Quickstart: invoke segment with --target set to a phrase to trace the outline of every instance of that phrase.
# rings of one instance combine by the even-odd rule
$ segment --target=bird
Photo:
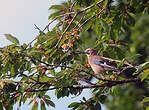
[[[91,48],[89,48],[85,50],[85,54],[87,55],[88,59],[88,61],[91,67],[95,74],[99,74],[102,79],[104,79],[106,78],[102,75],[106,73],[106,71],[111,71],[120,72],[120,70],[115,66],[111,64],[114,62],[120,62],[120,61],[108,58],[103,57],[98,55],[97,54],[95,50]]]

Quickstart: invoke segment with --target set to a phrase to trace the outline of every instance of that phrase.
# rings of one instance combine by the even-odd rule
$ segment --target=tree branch
[[[121,80],[114,82],[110,82],[103,84],[97,85],[99,84],[95,85],[76,85],[61,87],[55,87],[47,89],[40,89],[32,90],[28,90],[28,92],[39,92],[51,90],[63,88],[67,88],[80,89],[96,88],[99,87],[110,87],[123,84],[128,83],[135,82],[139,82],[142,80],[139,78],[136,78],[132,79]]]
[[[70,20],[70,24],[68,24],[68,25],[60,37],[60,38],[57,43],[55,47],[56,48],[57,48],[63,37],[66,32],[69,28],[72,23],[78,14],[79,13],[75,13],[75,14],[71,21]]]

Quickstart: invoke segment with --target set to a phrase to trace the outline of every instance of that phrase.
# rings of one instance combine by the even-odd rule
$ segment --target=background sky
[[[50,12],[48,9],[52,4],[60,4],[60,3],[65,0],[0,0],[0,47],[10,43],[10,42],[6,40],[3,34],[9,33],[15,36],[19,39],[20,43],[26,43],[30,41],[37,35],[38,35],[38,30],[35,29],[34,24],[35,24],[41,29],[43,29],[46,25],[48,22],[48,16]]]
[[[34,24],[35,24],[42,30],[48,23],[48,16],[50,13],[51,12],[47,9],[52,5],[55,4],[59,4],[63,1],[68,1],[66,0],[0,0],[0,47],[2,47],[10,44],[12,43],[5,39],[4,34],[11,34],[16,37],[17,37],[21,44],[26,43],[28,43],[35,38],[38,34],[38,30],[35,29]],[[49,107],[48,110],[68,110],[67,106],[71,103],[79,100],[82,99],[81,97],[85,96],[87,99],[92,96],[90,91],[86,89],[79,97],[72,98],[72,96],[68,98],[68,97],[57,100],[56,96],[55,98],[54,95],[54,90],[53,92],[49,92],[47,93],[55,103],[56,104],[56,108]],[[30,109],[30,105],[29,107],[27,104],[23,104],[25,105],[21,106],[21,110],[25,110]],[[17,103],[14,107],[14,110],[16,110],[17,106]]]

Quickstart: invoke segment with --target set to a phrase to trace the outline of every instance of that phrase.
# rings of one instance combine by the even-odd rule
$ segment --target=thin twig
[[[103,2],[104,1],[101,1],[97,2],[97,3],[87,7],[79,11],[81,13],[86,11],[99,4]]]
[[[103,2],[101,1],[100,1],[96,4],[94,4],[83,9],[77,12],[74,12],[66,13],[62,15],[60,15],[56,17],[46,25],[47,26],[43,29],[42,33],[43,32],[47,29],[50,30],[48,29],[51,23],[52,23],[60,17],[61,17],[71,14],[76,14],[74,16],[86,11],[91,8],[94,7],[94,6],[99,4]],[[31,41],[26,47],[24,50],[32,44],[38,37],[37,37]],[[63,35],[62,35],[58,42],[56,46],[56,48],[58,44],[59,44],[63,37]],[[73,5],[77,4],[75,2],[72,6],[73,8]],[[83,25],[86,24],[85,21]],[[71,22],[70,24],[67,26],[71,25]],[[67,31],[66,28],[65,30]],[[86,22],[88,22],[87,20]],[[68,28],[69,28],[70,27],[68,27]],[[64,35],[64,32],[63,33]]]
[[[117,82],[117,80],[113,80],[103,79],[96,76],[96,74],[92,74],[89,72],[82,69],[77,69],[70,66],[60,65],[54,65],[46,63],[42,61],[38,61],[46,65],[47,66],[51,66],[55,68],[58,67],[62,67],[71,69],[75,70],[79,72],[84,72],[90,75],[91,75],[97,79],[105,82],[105,81],[110,82]]]
[[[85,13],[84,12],[81,18],[74,28],[72,30],[76,28],[78,25],[79,27],[79,24],[83,19],[85,17]]]
[[[94,84],[88,80],[87,80],[83,78],[81,78],[77,79],[85,82],[91,85],[96,85]]]
[[[60,37],[60,38],[57,43],[55,47],[56,48],[57,48],[63,37],[66,32],[69,28],[72,23],[78,14],[77,11],[74,16],[64,31]]]
[[[73,9],[73,8],[78,1],[77,0],[74,2],[73,3],[70,9],[70,13]]]
[[[35,24],[34,23],[35,29],[39,30],[39,32],[42,32],[39,27]]]
[[[40,89],[32,90],[28,90],[28,92],[38,92],[52,90],[62,88],[67,88],[80,89],[96,88],[99,87],[110,87],[123,84],[127,83],[136,82],[140,82],[140,79],[138,78],[133,79],[122,80],[115,82],[111,82],[103,84],[97,85],[76,85],[61,87],[56,87],[45,89]]]
[[[44,31],[49,27],[51,23],[52,23],[59,18],[70,14],[75,14],[75,12],[69,12],[71,13],[66,13],[55,17],[54,19],[49,22],[43,30]]]
[[[93,18],[99,15],[104,9],[103,7],[100,12],[94,15],[87,19],[79,26],[78,30],[81,28],[88,22]]]
[[[37,36],[25,47],[24,51],[25,50],[29,47],[30,47],[33,42],[39,37]],[[36,24],[33,25],[35,25],[35,29],[39,30],[39,32],[44,32],[42,31],[41,30]]]
[[[77,12],[74,12],[66,13],[62,15],[60,15],[56,17],[46,25],[46,27],[42,30],[44,31],[49,27],[51,23],[52,23],[60,17],[66,16],[67,15],[74,14],[78,13],[79,14],[86,11],[91,8],[94,7],[94,6],[99,4],[103,2],[101,1],[100,1],[96,4],[94,4],[83,9]],[[71,6],[74,7],[74,5],[77,3],[75,3]],[[77,1],[78,0],[76,0],[76,1]]]

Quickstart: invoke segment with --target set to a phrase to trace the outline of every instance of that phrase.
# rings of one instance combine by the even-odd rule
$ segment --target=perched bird
[[[85,54],[87,55],[88,59],[88,61],[92,69],[95,73],[95,74],[99,74],[101,78],[105,79],[104,78],[103,74],[107,73],[106,72],[106,71],[110,71],[111,69],[111,71],[120,72],[119,69],[117,69],[114,65],[113,67],[112,62],[118,61],[116,60],[115,60],[99,56],[100,55],[97,55],[95,50],[91,48],[89,48],[85,50]]]

